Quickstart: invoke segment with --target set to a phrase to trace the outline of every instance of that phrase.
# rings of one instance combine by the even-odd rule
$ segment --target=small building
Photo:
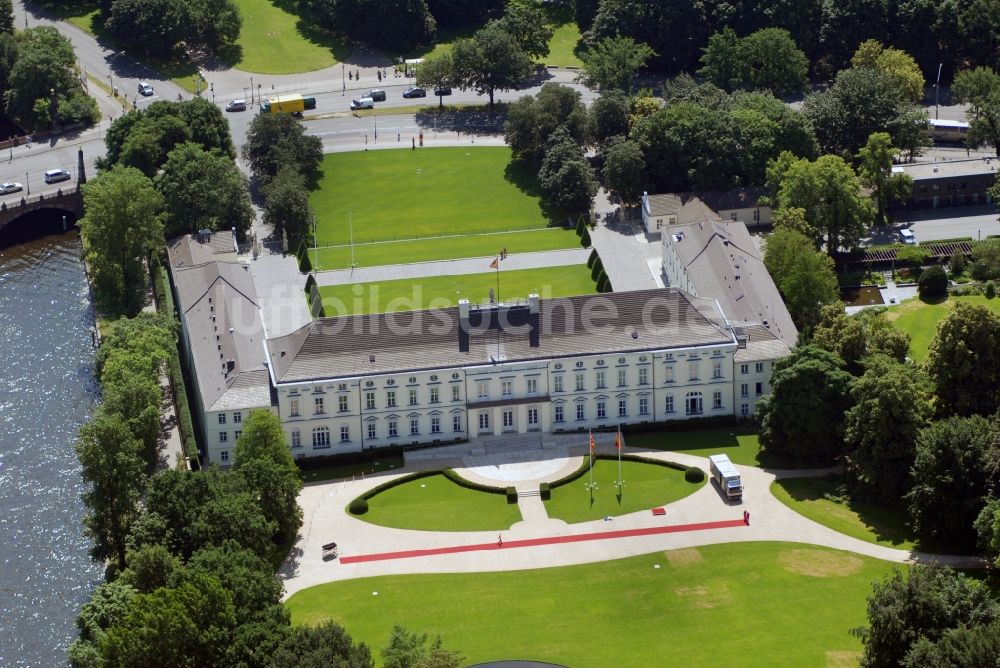
[[[889,207],[890,211],[932,209],[942,207],[989,204],[993,201],[987,190],[996,183],[997,169],[1000,158],[977,158],[971,159],[912,163],[893,166],[893,173],[907,173],[913,180],[913,187],[910,197],[900,200],[894,200]]]
[[[770,189],[763,187],[748,187],[722,191],[694,191],[677,193],[650,195],[644,192],[641,199],[643,223],[647,233],[658,234],[662,228],[678,224],[680,210],[686,203],[696,200],[725,220],[740,221],[749,227],[768,226],[772,223],[772,207],[760,205],[761,198],[770,197]]]

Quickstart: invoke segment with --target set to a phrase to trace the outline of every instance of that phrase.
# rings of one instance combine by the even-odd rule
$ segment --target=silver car
[[[23,187],[21,183],[13,182],[7,182],[0,184],[0,194],[8,194],[21,191]]]

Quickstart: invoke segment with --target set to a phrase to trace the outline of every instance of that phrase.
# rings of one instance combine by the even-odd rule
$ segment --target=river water
[[[0,567],[0,666],[67,666],[66,647],[77,636],[74,622],[79,609],[102,578],[102,569],[88,558],[89,543],[82,530],[83,505],[80,497],[84,489],[74,449],[75,435],[95,407],[99,388],[93,376],[94,353],[90,331],[94,319],[80,257],[80,242],[76,232],[0,248]]]

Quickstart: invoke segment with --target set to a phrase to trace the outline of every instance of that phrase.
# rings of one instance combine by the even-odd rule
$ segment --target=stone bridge
[[[72,185],[66,188],[62,188],[55,192],[33,196],[27,196],[16,200],[0,203],[0,232],[8,225],[22,216],[33,211],[44,209],[53,209],[62,210],[73,214],[77,220],[83,215],[83,201],[79,186]]]

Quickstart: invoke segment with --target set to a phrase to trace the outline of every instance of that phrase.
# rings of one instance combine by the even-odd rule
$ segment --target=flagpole
[[[618,438],[617,442],[618,458],[618,481],[619,491],[621,491],[622,482],[621,467],[621,452],[622,448],[621,437],[621,429],[619,424],[618,429]]]
[[[588,446],[589,468],[589,479],[590,481],[587,486],[590,493],[590,505],[593,506],[594,499],[593,498],[593,493],[596,488],[596,485],[593,480],[593,467],[595,451],[595,442],[593,437],[592,430],[589,430]]]

